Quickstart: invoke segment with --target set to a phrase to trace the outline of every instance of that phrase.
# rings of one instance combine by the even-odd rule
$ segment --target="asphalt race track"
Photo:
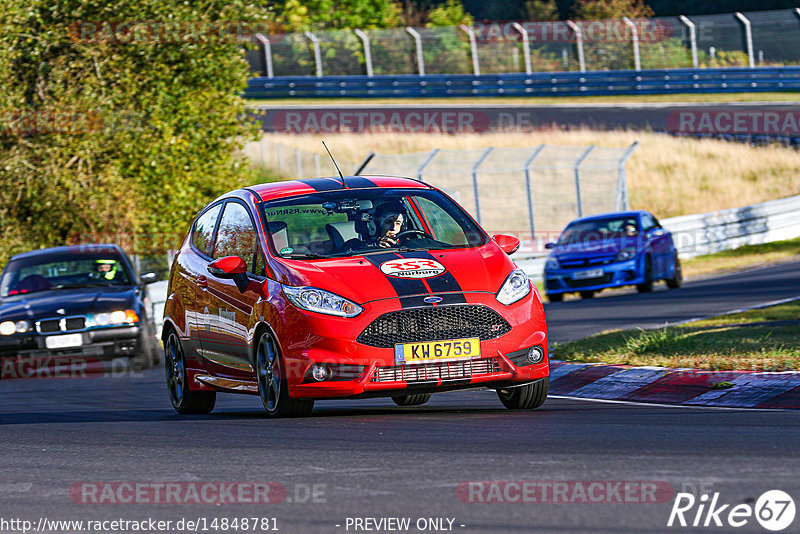
[[[785,411],[716,409],[637,405],[550,398],[539,411],[515,413],[504,410],[493,392],[481,391],[440,394],[424,407],[398,408],[385,399],[319,402],[310,419],[266,420],[258,397],[221,395],[212,416],[178,416],[169,405],[161,369],[82,379],[3,380],[0,384],[0,455],[4,468],[0,488],[0,519],[53,520],[166,520],[256,517],[275,518],[280,532],[303,533],[366,532],[346,527],[347,518],[410,518],[453,518],[452,532],[671,532],[686,530],[666,527],[675,491],[719,493],[720,503],[752,503],[766,490],[781,489],[796,497],[800,494],[798,446],[800,439],[800,413]],[[800,261],[710,280],[693,282],[678,291],[659,290],[650,295],[617,295],[588,302],[572,301],[546,307],[555,340],[622,325],[631,326],[678,320],[800,294]],[[76,484],[106,482],[154,483],[165,482],[202,483],[206,481],[281,483],[287,498],[276,504],[83,504]],[[649,481],[671,489],[666,499],[656,503],[559,502],[473,503],[456,489],[468,481]],[[753,519],[739,532],[764,531]],[[443,531],[409,529],[402,532]],[[401,532],[386,529],[369,532]]]

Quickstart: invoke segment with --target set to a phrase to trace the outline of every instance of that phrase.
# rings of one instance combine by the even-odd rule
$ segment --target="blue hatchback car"
[[[601,214],[577,219],[567,225],[556,243],[547,243],[546,248],[551,249],[545,265],[545,286],[548,299],[552,302],[562,301],[565,293],[578,292],[582,298],[592,298],[596,292],[606,288],[635,285],[639,292],[650,292],[655,281],[664,280],[669,288],[679,288],[682,283],[681,267],[671,234],[663,228],[652,214],[646,211],[639,210]]]

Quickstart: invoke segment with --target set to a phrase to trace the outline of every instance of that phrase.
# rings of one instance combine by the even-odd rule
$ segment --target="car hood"
[[[622,250],[628,248],[639,248],[641,243],[639,239],[635,237],[619,237],[568,244],[564,245],[557,245],[550,253],[559,259],[573,257],[591,255],[616,255]]]
[[[391,253],[307,261],[303,260],[282,260],[280,264],[286,268],[275,274],[280,282],[293,286],[312,286],[327,290],[358,303],[381,299],[423,294],[453,292],[472,292],[476,291],[497,293],[509,272],[516,267],[509,257],[495,243],[491,242],[480,247],[469,249],[439,250],[424,252]],[[384,273],[380,268],[384,263],[404,259],[421,259],[437,261],[446,270],[439,275],[418,279],[409,279],[394,277]]]
[[[49,290],[26,294],[10,296],[0,300],[0,320],[20,320],[27,319],[31,320],[52,317],[81,315],[132,308],[137,288],[133,287],[104,287],[100,288],[81,288],[57,290]],[[63,309],[63,313],[58,313],[59,309]]]

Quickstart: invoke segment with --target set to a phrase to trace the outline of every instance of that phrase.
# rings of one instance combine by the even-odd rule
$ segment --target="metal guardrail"
[[[253,99],[288,98],[381,98],[499,96],[550,96],[697,93],[792,91],[800,90],[800,66],[779,67],[682,69],[627,70],[584,72],[552,72],[469,75],[465,74],[357,76],[327,76],[323,77],[303,76],[258,77],[250,80],[243,96]]]

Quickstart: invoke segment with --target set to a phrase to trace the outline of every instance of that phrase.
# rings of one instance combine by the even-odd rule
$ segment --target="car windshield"
[[[14,295],[80,287],[92,287],[126,285],[131,285],[131,279],[119,255],[113,253],[92,254],[80,253],[37,256],[10,261],[6,267],[0,280],[0,298]]]
[[[261,205],[267,223],[269,236],[275,253],[283,258],[310,258],[355,256],[385,251],[425,250],[481,246],[487,242],[487,236],[456,203],[435,190],[375,188],[371,189],[330,191],[267,202]]]
[[[561,245],[574,244],[606,239],[625,237],[636,237],[639,233],[639,224],[636,216],[628,216],[626,217],[616,217],[574,222],[569,224],[560,237],[557,244]]]

